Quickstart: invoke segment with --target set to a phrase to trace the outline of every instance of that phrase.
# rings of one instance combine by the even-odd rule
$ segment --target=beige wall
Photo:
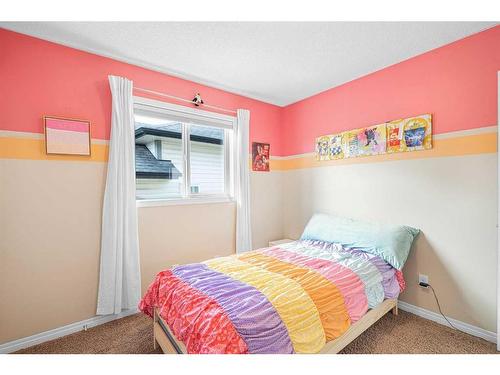
[[[412,304],[436,311],[432,295],[416,286],[418,272],[428,274],[447,315],[495,332],[496,218],[496,154],[481,155],[373,163],[251,174],[253,242],[255,247],[267,246],[267,241],[284,237],[298,238],[310,216],[317,211],[330,212],[367,219],[407,224],[422,229],[423,233],[416,242],[404,271],[409,286],[401,298]],[[94,316],[96,305],[99,261],[100,220],[105,174],[105,163],[19,160],[0,160],[0,293],[2,304],[0,311],[0,343],[31,335]],[[173,264],[198,261],[234,252],[235,207],[233,203],[192,205],[138,208],[143,290],[150,284],[156,272]]]
[[[175,264],[179,264],[202,261],[215,257],[228,255],[235,252],[235,216],[236,212],[235,203],[228,203],[181,205],[177,205],[158,207],[139,207],[138,216],[141,256],[142,288],[144,292],[153,279],[156,273]],[[261,173],[253,172],[251,176],[252,221],[253,243],[255,248],[267,246],[270,240],[282,238],[282,215],[281,172]]]
[[[16,160],[6,159],[0,161],[0,331],[0,344],[95,316],[99,266],[101,213],[106,167],[105,163],[91,162]],[[235,203],[186,205],[138,208],[143,292],[158,271],[177,263],[195,262],[234,252],[235,224]],[[281,172],[252,173],[252,217],[254,233],[254,244],[259,247],[266,245],[268,241],[282,236],[281,207]]]
[[[100,219],[105,171],[105,163],[96,163],[20,160],[0,160],[0,298],[2,305],[0,311],[0,343],[20,338],[95,316],[99,263]]]
[[[158,207],[143,207],[138,209],[138,220],[141,257],[141,267],[142,289],[144,293],[156,274],[160,271],[170,267],[175,264],[198,262],[214,257],[228,255],[234,253],[235,229],[235,203],[217,203],[213,204],[177,205]]]
[[[283,238],[283,207],[284,203],[282,191],[283,177],[284,172],[277,171],[271,172],[251,172],[251,200],[252,204],[251,211],[252,220],[253,248],[267,247],[269,241]]]
[[[360,164],[292,170],[284,173],[283,180],[284,212],[284,235],[290,238],[298,238],[311,215],[315,212],[327,212],[364,219],[410,225],[422,230],[403,271],[407,282],[407,290],[401,295],[401,300],[433,311],[437,308],[431,293],[417,286],[418,273],[427,274],[438,295],[445,314],[451,317],[480,327],[490,331],[496,331],[496,260],[497,238],[496,234],[497,210],[497,153],[471,156],[448,157]]]

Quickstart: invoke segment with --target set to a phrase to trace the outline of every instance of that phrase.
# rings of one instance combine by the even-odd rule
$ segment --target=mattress
[[[320,351],[327,342],[340,336],[371,308],[377,307],[385,298],[396,298],[404,287],[404,280],[401,273],[379,257],[359,250],[321,241],[302,240],[227,257],[217,258],[200,263],[177,266],[159,273],[140,302],[139,309],[151,317],[155,308],[178,340],[183,342],[188,353],[315,353]]]

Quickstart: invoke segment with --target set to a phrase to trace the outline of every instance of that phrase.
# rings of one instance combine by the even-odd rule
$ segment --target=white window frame
[[[142,97],[134,96],[134,111],[139,110],[151,112],[177,119],[184,124],[182,129],[183,177],[183,182],[182,186],[181,197],[177,197],[156,199],[136,200],[137,207],[145,207],[175,205],[194,204],[220,203],[233,201],[234,181],[234,159],[232,130],[234,129],[237,118],[235,117],[184,106],[159,101]],[[224,193],[210,194],[191,193],[190,188],[190,180],[191,176],[190,169],[190,123],[218,127],[224,129]]]

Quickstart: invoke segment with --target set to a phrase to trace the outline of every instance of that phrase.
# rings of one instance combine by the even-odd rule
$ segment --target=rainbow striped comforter
[[[185,343],[188,353],[315,353],[320,351],[325,343],[342,335],[350,325],[358,320],[371,308],[375,307],[386,298],[396,298],[405,286],[402,274],[380,258],[356,249],[347,249],[335,244],[316,241],[298,241],[229,257],[218,258],[201,263],[179,266],[159,273],[140,303],[139,309],[152,317],[154,307],[158,308],[161,316],[179,340]]]

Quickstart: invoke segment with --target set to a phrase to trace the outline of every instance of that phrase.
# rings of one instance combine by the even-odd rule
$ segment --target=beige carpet
[[[401,311],[399,315],[395,316],[390,313],[385,316],[341,352],[347,354],[368,353],[455,353],[459,354],[472,353],[497,353],[495,345],[486,341],[451,329],[408,313]],[[140,313],[132,316],[117,320],[97,327],[25,349],[17,352],[25,354],[60,353],[86,353],[143,354],[154,353],[153,348],[152,320]]]

